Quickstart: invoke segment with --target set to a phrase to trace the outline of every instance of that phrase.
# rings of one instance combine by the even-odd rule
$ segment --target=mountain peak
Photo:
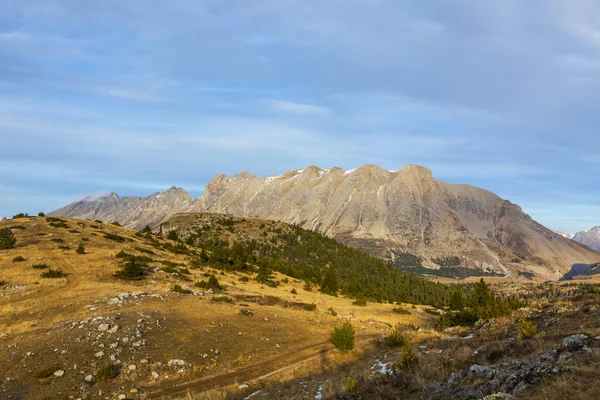
[[[413,174],[417,174],[426,177],[433,177],[432,172],[431,170],[425,167],[413,164],[409,164],[399,169],[401,170],[397,170],[397,172],[403,172]]]

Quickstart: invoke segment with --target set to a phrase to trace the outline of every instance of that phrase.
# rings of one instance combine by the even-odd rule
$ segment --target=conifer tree
[[[16,239],[10,228],[2,228],[4,229],[0,229],[0,250],[9,249],[14,248],[16,243]]]
[[[332,268],[329,268],[323,280],[321,287],[321,291],[326,294],[337,296],[338,288],[337,278],[335,272]]]

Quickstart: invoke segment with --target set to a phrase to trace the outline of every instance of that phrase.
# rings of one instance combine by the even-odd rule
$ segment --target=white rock
[[[65,371],[63,370],[59,370],[55,371],[53,375],[57,377],[62,377],[64,375]]]
[[[120,394],[119,396],[118,394],[118,399],[120,400],[124,400],[128,397],[124,394]]]
[[[154,371],[153,370],[151,374],[154,379],[157,379],[159,376],[160,375],[156,372]]]
[[[95,357],[100,358],[102,358],[104,356],[104,352],[102,351],[98,351],[100,352],[95,353]]]
[[[100,324],[98,327],[98,331],[104,332],[109,330],[110,326],[109,324]]]
[[[86,382],[90,383],[94,381],[95,379],[93,375],[88,375],[84,378]]]
[[[109,331],[107,332],[112,334],[116,332],[119,328],[119,326],[118,325],[114,325],[113,327],[108,330]]]
[[[476,365],[478,364],[474,364],[469,368],[469,372],[475,374],[483,373],[487,372],[490,368],[486,366]]]
[[[128,370],[132,371],[136,370],[137,366],[134,364],[132,364],[128,366]]]
[[[185,361],[178,359],[173,359],[168,362],[168,366],[185,366]]]

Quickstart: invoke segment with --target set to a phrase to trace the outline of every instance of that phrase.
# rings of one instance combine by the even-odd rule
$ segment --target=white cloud
[[[330,109],[323,107],[309,104],[305,104],[286,101],[268,99],[263,101],[270,107],[276,110],[285,112],[289,113],[300,114],[325,115],[332,113]]]

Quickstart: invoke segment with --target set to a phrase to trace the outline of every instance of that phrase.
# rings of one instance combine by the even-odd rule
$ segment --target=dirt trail
[[[208,390],[222,388],[235,384],[241,384],[253,381],[265,379],[269,377],[297,367],[301,364],[315,359],[321,357],[321,367],[325,366],[327,353],[335,349],[329,341],[325,341],[297,349],[292,353],[290,353],[233,371],[228,373],[202,379],[163,389],[153,389],[148,388],[149,393],[146,399],[166,399],[175,396],[185,396],[188,392],[193,393],[199,393]],[[379,336],[375,334],[366,334],[362,335],[357,335],[357,342],[364,342]]]

